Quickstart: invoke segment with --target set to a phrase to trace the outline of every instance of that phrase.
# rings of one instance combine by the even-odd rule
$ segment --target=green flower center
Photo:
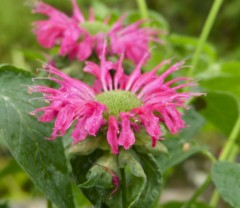
[[[80,22],[80,27],[86,29],[91,35],[95,35],[100,32],[107,33],[109,30],[109,26],[99,21],[89,22],[91,21],[86,21],[81,23]]]
[[[107,91],[97,95],[96,98],[96,100],[103,104],[107,106],[108,111],[109,115],[113,115],[117,117],[118,117],[121,112],[128,112],[132,110],[134,108],[141,106],[142,104],[141,100],[138,99],[135,95],[128,91],[116,90],[112,91]]]

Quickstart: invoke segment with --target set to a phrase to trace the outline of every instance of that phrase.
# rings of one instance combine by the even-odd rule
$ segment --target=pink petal
[[[113,115],[109,116],[108,125],[107,138],[108,142],[111,147],[113,155],[114,154],[118,154],[118,123],[117,119],[113,116],[111,116]]]
[[[96,63],[88,61],[87,60],[86,65],[83,69],[83,71],[91,74],[97,78],[98,80],[100,77],[100,69],[99,67]]]
[[[84,17],[81,11],[80,12],[80,8],[79,8],[77,3],[76,0],[71,0],[73,8],[73,18],[80,23],[85,21]]]
[[[149,109],[146,107],[141,107],[139,108],[133,109],[132,112],[136,114],[134,115],[139,115],[141,121],[146,128],[146,130],[150,136],[155,138],[158,139],[162,134],[160,127],[159,120],[152,112],[150,107]]]
[[[119,138],[119,145],[125,146],[124,147],[125,149],[129,149],[135,142],[135,137],[130,125],[130,114],[128,113],[120,113],[121,123],[121,132]]]
[[[161,86],[161,85],[167,76],[174,72],[175,71],[179,70],[180,68],[184,63],[185,62],[179,62],[175,64],[171,67],[165,72],[155,80],[144,87],[143,88],[141,92],[139,93],[138,98],[140,98],[144,96],[146,94],[151,94],[153,90],[154,90],[160,86]]]
[[[87,137],[88,133],[86,129],[85,130],[84,125],[85,123],[87,118],[85,117],[87,116],[80,118],[77,120],[77,123],[71,135],[71,136],[74,140],[73,144],[77,144],[76,143],[81,141],[85,139]]]
[[[100,104],[96,102],[91,103],[92,107],[91,108],[92,114],[86,121],[85,128],[88,132],[91,135],[96,136],[97,131],[98,131],[101,126],[103,122],[103,111],[106,110],[106,106]]]
[[[130,91],[130,87],[131,88],[133,84],[140,75],[141,73],[141,68],[144,63],[147,59],[149,55],[148,51],[147,53],[145,53],[143,57],[134,70],[129,77],[126,87],[127,92],[129,89]]]

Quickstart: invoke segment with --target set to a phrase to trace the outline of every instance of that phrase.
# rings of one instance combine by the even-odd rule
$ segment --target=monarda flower
[[[169,130],[172,134],[178,133],[185,126],[178,108],[186,108],[185,102],[193,96],[199,96],[201,93],[178,91],[183,88],[195,85],[189,78],[183,77],[175,78],[169,81],[164,81],[168,76],[181,68],[184,62],[180,62],[176,63],[158,77],[157,72],[162,65],[169,64],[170,60],[164,61],[157,66],[151,71],[144,73],[141,72],[141,68],[148,55],[145,55],[130,75],[125,74],[122,66],[123,54],[117,63],[108,62],[105,57],[106,53],[104,48],[101,58],[100,66],[92,62],[87,62],[84,71],[93,74],[96,78],[93,88],[79,80],[70,77],[52,66],[46,66],[45,70],[50,74],[49,79],[59,84],[59,87],[56,89],[45,86],[33,86],[28,89],[32,92],[38,92],[43,93],[43,98],[50,103],[49,106],[44,107],[34,110],[32,114],[36,115],[40,112],[44,112],[37,119],[42,122],[49,122],[56,118],[55,125],[50,139],[54,139],[58,136],[63,136],[72,125],[75,125],[71,135],[75,143],[82,141],[89,135],[96,136],[100,128],[107,129],[105,133],[107,141],[111,147],[112,153],[117,154],[120,145],[128,150],[136,142],[135,134],[141,128],[145,128],[152,140],[152,146],[155,146],[157,141],[162,139],[162,133],[160,125],[166,125]],[[177,85],[180,80],[181,84]]]
[[[158,42],[162,42],[158,37],[159,31],[141,26],[143,22],[141,20],[130,25],[124,26],[123,22],[126,17],[126,15],[121,16],[118,21],[110,27],[108,25],[109,16],[104,22],[96,22],[93,10],[90,10],[88,20],[85,19],[76,2],[76,0],[71,0],[73,7],[73,15],[70,17],[54,8],[42,2],[37,2],[33,11],[35,13],[39,13],[48,16],[48,19],[34,22],[34,32],[36,35],[39,43],[46,48],[51,48],[55,46],[60,46],[59,51],[59,55],[64,56],[69,56],[70,59],[76,58],[81,61],[83,61],[90,57],[94,50],[99,55],[101,55],[102,48],[105,36],[109,39],[110,45],[108,51],[108,55],[121,54],[124,50],[125,54],[125,58],[132,60],[136,64],[141,60],[144,52],[148,51],[148,46],[150,41]],[[99,31],[92,33],[86,25],[90,26],[96,30],[96,24],[101,31]]]

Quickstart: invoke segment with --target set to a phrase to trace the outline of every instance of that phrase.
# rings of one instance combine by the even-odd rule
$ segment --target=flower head
[[[48,122],[56,119],[51,139],[64,135],[66,131],[70,126],[75,125],[71,135],[75,143],[82,141],[89,135],[97,136],[96,135],[102,126],[107,126],[106,138],[114,154],[117,154],[119,146],[129,149],[135,142],[135,134],[139,129],[144,127],[152,139],[152,145],[155,146],[157,140],[163,139],[160,124],[165,124],[172,134],[176,133],[185,126],[178,108],[186,108],[185,103],[190,97],[202,95],[201,93],[185,92],[178,92],[179,89],[195,85],[190,79],[185,77],[175,78],[169,81],[165,80],[170,74],[180,69],[185,62],[180,62],[176,63],[158,77],[157,72],[162,65],[169,64],[170,60],[163,61],[151,71],[144,73],[141,72],[141,67],[148,55],[145,55],[130,75],[125,74],[122,66],[123,54],[117,63],[113,63],[106,60],[106,46],[102,53],[100,66],[92,62],[87,62],[84,71],[93,74],[96,78],[94,85],[92,87],[78,80],[72,78],[52,66],[45,66],[50,75],[49,79],[59,84],[59,88],[55,89],[45,86],[36,86],[30,87],[30,91],[43,93],[44,99],[50,103],[48,106],[37,109],[32,113],[36,115],[40,112],[44,112],[39,116],[38,120],[44,122]],[[178,81],[183,81],[183,84],[176,85]]]
[[[145,51],[148,51],[148,45],[150,41],[160,42],[162,41],[158,38],[159,32],[153,29],[141,27],[143,21],[139,21],[128,26],[124,26],[123,22],[126,17],[126,15],[121,16],[118,21],[109,28],[108,23],[109,17],[106,18],[104,22],[96,22],[93,10],[90,10],[89,20],[85,19],[76,2],[76,0],[71,0],[73,7],[73,15],[70,17],[54,8],[42,2],[37,2],[33,12],[42,14],[48,16],[48,19],[34,22],[34,32],[36,35],[39,43],[46,48],[51,48],[57,45],[60,45],[59,55],[64,56],[68,55],[70,59],[76,58],[81,61],[85,60],[95,51],[99,56],[101,53],[105,36],[109,39],[110,45],[107,52],[111,55],[117,54],[120,55],[124,50],[125,54],[125,58],[132,60],[134,63],[138,63],[142,58]],[[99,26],[98,31],[92,34],[86,26],[92,25],[92,28]]]

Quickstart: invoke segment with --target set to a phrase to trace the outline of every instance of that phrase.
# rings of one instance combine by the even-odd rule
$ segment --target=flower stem
[[[193,73],[197,66],[202,49],[206,41],[212,27],[215,19],[217,15],[221,5],[223,1],[224,0],[215,0],[208,15],[207,19],[205,23],[198,42],[197,48],[193,56],[192,62],[192,66],[189,71],[189,76],[190,78],[193,74]]]
[[[201,195],[203,191],[207,188],[211,181],[211,178],[210,173],[204,182],[194,193],[190,199],[191,200],[189,200],[180,208],[189,208],[192,203],[194,203],[197,198]]]
[[[144,20],[148,19],[148,12],[147,5],[145,0],[137,0],[138,5],[141,15],[142,19],[146,19]]]
[[[237,154],[238,153],[238,149],[235,144],[237,138],[240,131],[240,116],[239,116],[231,132],[226,144],[223,149],[219,157],[219,161],[226,160],[233,160]],[[181,208],[186,208],[190,207],[191,204],[195,202],[195,201],[202,193],[208,186],[211,182],[211,175],[209,174],[208,176],[201,186],[198,188],[190,199],[190,200],[185,203]],[[210,201],[210,205],[215,208],[218,201],[218,198],[217,193],[214,192],[212,197]]]
[[[209,174],[201,186],[199,187],[198,188],[194,193],[190,199],[184,204],[183,205],[181,208],[189,208],[191,204],[195,202],[195,201],[202,193],[207,188],[211,181],[211,177],[210,174]],[[205,151],[200,152],[204,155],[209,159],[210,159],[212,163],[215,163],[216,161],[215,157],[208,151],[204,150]]]
[[[226,144],[223,149],[221,154],[220,155],[219,160],[224,160],[228,159],[229,156],[235,146],[236,139],[238,138],[238,135],[240,131],[240,115],[237,120],[229,137]]]
[[[122,201],[123,207],[127,207],[127,199],[126,186],[126,182],[125,171],[123,167],[121,170],[121,180],[122,194]]]
[[[212,195],[211,199],[210,200],[210,206],[215,207],[216,207],[216,206],[218,203],[220,197],[219,193],[215,190]],[[239,150],[238,149],[237,145],[234,145],[231,152],[228,157],[228,161],[234,161],[237,155]]]
[[[51,201],[49,200],[47,200],[47,208],[52,208],[53,207]]]

